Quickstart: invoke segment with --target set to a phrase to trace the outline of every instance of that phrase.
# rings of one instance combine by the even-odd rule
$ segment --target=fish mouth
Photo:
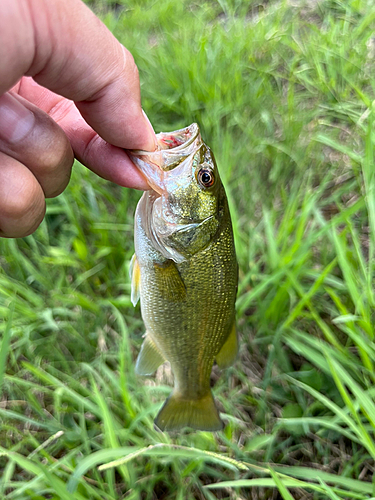
[[[171,171],[180,165],[203,145],[198,125],[194,123],[189,126],[178,130],[166,133],[162,132],[156,135],[157,141],[157,147],[155,151],[133,150],[129,151],[130,158],[144,176],[151,189],[160,194],[166,191],[165,184],[165,173]]]

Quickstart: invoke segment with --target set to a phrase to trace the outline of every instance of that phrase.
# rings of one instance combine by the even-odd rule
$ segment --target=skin
[[[100,176],[123,186],[144,189],[148,187],[142,175],[132,163],[124,149],[141,149],[154,151],[156,143],[155,135],[150,123],[141,108],[139,77],[132,55],[114,37],[95,15],[79,0],[1,0],[0,7],[0,237],[23,237],[33,232],[43,219],[45,212],[45,198],[58,196],[68,185],[74,157]]]

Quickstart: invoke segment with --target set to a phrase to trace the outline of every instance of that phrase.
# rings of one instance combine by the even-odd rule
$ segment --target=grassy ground
[[[214,392],[227,425],[224,432],[166,435],[153,430],[153,419],[170,389],[170,374],[165,366],[149,382],[134,375],[134,362],[144,333],[139,308],[131,308],[128,268],[133,249],[132,237],[134,208],[141,193],[123,189],[101,180],[77,164],[68,191],[49,203],[46,220],[35,234],[22,240],[0,240],[0,470],[0,499],[108,500],[128,499],[374,499],[375,421],[374,256],[375,246],[374,109],[375,2],[371,0],[316,0],[301,1],[197,0],[121,1],[91,4],[118,38],[131,50],[141,71],[143,106],[157,131],[172,130],[197,121],[216,156],[228,193],[233,218],[240,272],[237,318],[242,349],[235,365],[224,373],[213,370]]]

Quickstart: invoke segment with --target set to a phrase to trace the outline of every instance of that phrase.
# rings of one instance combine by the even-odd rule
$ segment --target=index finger
[[[116,39],[100,20],[79,0],[49,1],[51,0],[2,0],[0,22],[0,94],[4,93],[24,75],[32,76],[39,84],[75,102],[83,117],[98,134],[111,144],[124,148],[153,150],[155,146],[155,136],[149,123],[142,112],[138,70],[130,53]]]

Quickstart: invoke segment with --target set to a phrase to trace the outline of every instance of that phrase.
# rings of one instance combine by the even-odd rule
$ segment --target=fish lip
[[[172,132],[166,133],[162,132],[156,135],[158,146],[156,150],[152,152],[143,150],[131,150],[128,152],[131,159],[136,166],[144,176],[151,189],[162,195],[166,190],[164,179],[164,173],[174,169],[190,156],[195,153],[202,147],[203,143],[197,123],[193,123],[187,127]]]
[[[158,145],[155,151],[152,152],[143,150],[131,150],[130,153],[137,156],[144,156],[156,154],[162,151],[166,155],[172,155],[180,152],[189,147],[200,134],[198,123],[192,123],[191,125],[171,132],[161,132],[156,135]],[[173,141],[178,144],[168,148],[168,139]],[[184,137],[185,135],[185,140],[180,140]]]

